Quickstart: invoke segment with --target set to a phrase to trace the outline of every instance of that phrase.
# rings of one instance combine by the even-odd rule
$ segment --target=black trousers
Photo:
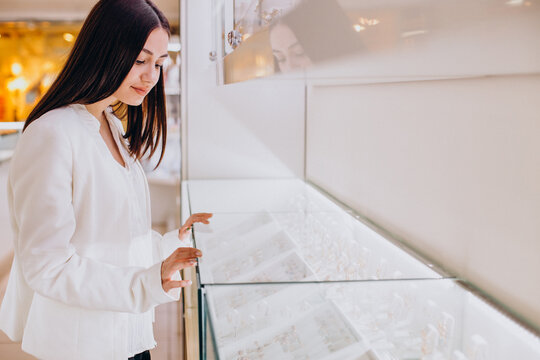
[[[141,353],[137,354],[127,360],[149,360],[151,359],[150,355],[150,351],[148,350]]]

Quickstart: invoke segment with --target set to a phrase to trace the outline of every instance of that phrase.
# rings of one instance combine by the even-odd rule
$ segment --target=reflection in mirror
[[[480,1],[458,0],[451,2],[435,2],[427,0],[305,0],[286,8],[282,1],[279,8],[273,1],[265,2],[265,14],[273,14],[270,21],[256,17],[248,21],[246,16],[253,13],[253,4],[262,1],[251,1],[250,5],[235,24],[242,35],[242,43],[224,59],[224,82],[229,83],[281,73],[300,72],[308,78],[372,79],[377,78],[397,79],[478,76],[515,73],[538,73],[540,44],[532,38],[540,29],[540,1]]]
[[[284,72],[295,69],[304,68],[311,65],[311,59],[307,55],[302,45],[291,28],[282,22],[279,22],[270,29],[270,34],[269,38],[275,63],[277,64],[277,70]]]
[[[247,22],[246,15],[242,16],[234,31],[241,33],[242,42],[235,50],[225,56],[223,64],[224,68],[224,83],[230,83],[260,77],[268,76],[276,73],[302,70],[314,64],[338,58],[356,52],[362,48],[361,41],[351,21],[338,3],[333,0],[305,0],[298,3],[291,3],[292,9],[285,8],[270,12],[272,19],[260,18],[258,27],[251,26],[253,22]],[[267,14],[269,10],[260,14]]]
[[[259,0],[255,1],[251,0],[234,0],[234,30],[241,34],[242,42],[252,35],[267,28],[272,23],[277,19],[281,17],[296,7],[302,0]]]
[[[311,0],[303,2],[293,10],[280,18],[270,26],[270,43],[277,66],[277,70],[284,72],[306,68],[310,65],[342,57],[349,54],[355,53],[361,49],[361,40],[350,20],[337,2],[333,0]]]

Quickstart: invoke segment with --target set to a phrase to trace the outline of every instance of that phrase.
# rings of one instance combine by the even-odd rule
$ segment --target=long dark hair
[[[100,0],[93,8],[86,19],[64,66],[60,73],[50,88],[34,108],[26,120],[23,130],[39,117],[51,110],[75,103],[86,105],[100,101],[112,95],[120,86],[128,74],[142,50],[150,32],[157,28],[162,28],[170,34],[170,25],[163,13],[149,0]],[[162,160],[165,148],[167,131],[163,73],[161,68],[158,82],[138,107],[120,103],[113,107],[114,114],[128,122],[125,137],[129,142],[129,148],[131,155],[139,159],[150,149],[149,157],[153,155],[161,141],[161,153],[158,165]]]

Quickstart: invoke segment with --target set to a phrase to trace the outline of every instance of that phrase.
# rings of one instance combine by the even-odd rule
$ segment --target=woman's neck
[[[115,100],[111,95],[110,97],[92,104],[89,104],[85,105],[86,109],[97,119],[102,123],[105,119],[104,114],[105,109],[112,104]]]

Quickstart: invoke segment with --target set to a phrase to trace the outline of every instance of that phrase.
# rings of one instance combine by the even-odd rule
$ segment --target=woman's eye
[[[136,63],[138,65],[142,65],[146,63],[146,61],[144,60],[136,60],[135,64]],[[156,64],[155,67],[157,69],[159,69],[163,67],[163,65],[161,64]]]

